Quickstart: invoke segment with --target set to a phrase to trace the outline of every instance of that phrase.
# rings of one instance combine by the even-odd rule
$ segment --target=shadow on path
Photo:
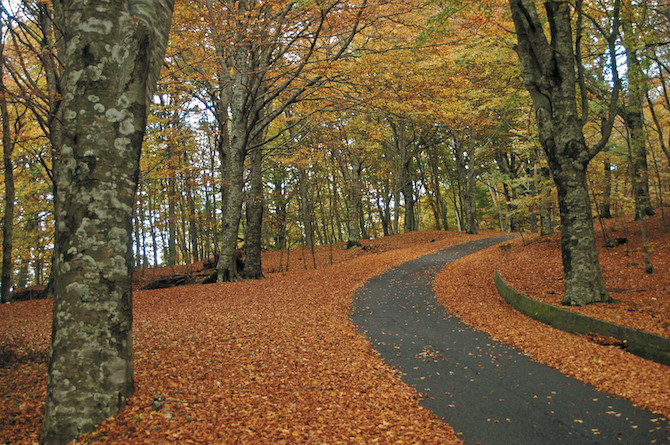
[[[467,255],[509,239],[514,236],[497,236],[455,246],[401,265],[369,281],[355,296],[352,319],[358,330],[366,336],[385,362],[403,372],[402,380],[424,394],[423,405],[452,426],[467,445],[513,445],[652,444],[670,444],[669,424],[652,413],[636,407],[626,400],[598,391],[593,387],[529,359],[522,351],[491,339],[484,333],[473,329],[444,310],[434,297],[433,281],[437,273],[449,263]],[[481,280],[493,280],[487,276]]]

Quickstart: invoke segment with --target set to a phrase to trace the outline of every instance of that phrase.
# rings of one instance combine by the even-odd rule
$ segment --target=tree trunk
[[[346,248],[359,247],[361,244],[360,208],[361,196],[361,179],[362,165],[356,154],[347,153],[343,153],[336,148],[332,153],[338,162],[344,181],[347,193],[348,203],[348,215],[347,219],[348,237]]]
[[[184,179],[187,198],[187,202],[189,213],[188,217],[189,223],[189,235],[191,250],[191,262],[196,263],[200,261],[199,234],[198,214],[197,213],[192,187],[193,180],[189,175]],[[189,160],[187,155],[185,152],[185,161],[188,165]]]
[[[48,129],[48,135],[51,146],[53,200],[54,206],[58,199],[58,170],[53,168],[60,156],[62,144],[62,127],[63,117],[61,75],[62,61],[59,61],[58,54],[64,54],[64,42],[54,31],[52,10],[48,6],[46,2],[38,2],[38,18],[40,27],[43,31],[42,54],[41,59],[44,63],[45,73],[49,98]],[[55,242],[54,244],[51,261],[51,270],[47,285],[47,294],[49,298],[54,298],[53,287],[53,277],[56,260],[59,255]],[[59,225],[59,216],[54,207],[54,227]]]
[[[380,219],[384,236],[389,236],[389,229],[390,209],[386,208],[386,204],[388,199],[387,196],[384,200],[384,206],[382,206],[381,199],[378,195],[376,202],[378,210],[380,215]]]
[[[217,282],[234,281],[238,280],[237,263],[238,258],[237,251],[237,241],[243,201],[244,195],[243,191],[244,181],[244,165],[245,151],[244,146],[241,147],[237,144],[245,144],[239,139],[239,132],[236,139],[234,136],[231,146],[231,150],[228,159],[229,186],[227,195],[226,208],[222,228],[222,235],[220,249],[219,260],[217,266]]]
[[[635,200],[635,208],[636,220],[640,220],[655,213],[650,200],[647,154],[646,146],[647,142],[646,132],[644,126],[644,115],[643,106],[645,94],[644,75],[632,42],[635,37],[629,22],[625,21],[623,25],[624,35],[623,45],[625,49],[627,67],[628,87],[627,102],[621,114],[628,130],[628,138],[631,156],[632,178],[632,184]]]
[[[413,193],[413,185],[409,173],[409,165],[407,168],[403,170],[401,175],[402,179],[402,189],[401,189],[405,204],[404,227],[404,233],[408,233],[416,230],[416,226],[415,203]]]
[[[558,194],[559,207],[561,216],[561,242],[565,284],[566,293],[562,303],[567,305],[580,306],[596,302],[608,302],[612,300],[605,288],[599,263],[591,206],[589,198],[585,169],[576,168],[572,169],[566,166],[559,167],[554,165],[554,176]]]
[[[408,128],[408,124],[404,119],[397,122],[392,119],[388,119],[393,133],[393,154],[395,169],[396,188],[403,196],[405,205],[404,226],[404,232],[408,233],[417,229],[415,223],[416,219],[414,206],[415,204],[413,187],[410,168],[413,155],[410,150],[410,142],[407,136]]]
[[[604,176],[603,197],[603,201],[601,207],[601,218],[612,218],[611,209],[612,178],[612,167],[608,157],[603,161]]]
[[[540,236],[546,236],[554,233],[554,225],[552,217],[552,209],[554,202],[551,192],[551,188],[544,181],[549,178],[550,174],[548,167],[543,167],[541,170],[541,175],[543,179],[541,182],[540,189],[541,196],[540,201]]]
[[[361,239],[369,239],[369,234],[366,225],[366,220],[365,215],[366,213],[363,204],[363,197],[361,193],[357,202],[358,213],[359,219],[359,224],[361,235]]]
[[[56,165],[59,192],[56,204],[57,221],[55,237],[59,255],[55,262],[52,336],[44,420],[42,434],[47,445],[68,443],[83,433],[91,431],[102,421],[117,414],[125,405],[134,388],[132,345],[132,212],[138,181],[140,153],[148,111],[163,60],[171,19],[173,4],[170,0],[150,1],[108,2],[89,0],[78,2],[54,1],[57,22],[62,33],[67,52],[63,54],[63,131],[61,156]]]
[[[608,302],[612,300],[606,290],[600,269],[586,178],[588,162],[604,147],[611,130],[614,119],[618,94],[618,76],[614,69],[614,89],[610,105],[610,114],[604,136],[599,143],[590,150],[586,148],[583,132],[586,114],[579,116],[576,100],[577,96],[574,43],[570,18],[570,7],[567,2],[550,1],[545,3],[548,20],[551,25],[551,43],[547,40],[542,23],[535,8],[535,3],[529,0],[509,0],[517,33],[518,44],[517,51],[521,64],[524,82],[532,98],[538,124],[539,138],[548,160],[558,192],[558,199],[561,218],[562,255],[565,281],[565,295],[561,303],[571,305],[583,305],[596,302]],[[614,44],[615,30],[610,41],[610,51],[614,54]],[[618,29],[617,19],[612,29]],[[589,110],[587,106],[581,108],[585,112]],[[586,100],[585,92],[582,99]]]
[[[262,173],[263,153],[261,147],[253,149],[250,155],[250,179],[251,187],[246,205],[246,212],[247,224],[245,234],[245,262],[242,277],[245,279],[263,279],[262,264],[261,260],[262,242],[261,238],[264,206]]]
[[[174,155],[171,141],[168,143],[168,158],[169,160],[167,184],[168,192],[168,238],[167,261],[167,266],[174,266],[177,262],[177,252],[176,247],[177,243],[176,212],[175,206],[177,200],[177,196],[175,184],[176,181],[175,174],[176,167],[172,164]]]
[[[12,157],[14,145],[10,128],[7,101],[8,93],[4,81],[4,33],[1,21],[0,24],[0,116],[2,120],[2,136],[4,171],[5,199],[5,204],[3,224],[3,240],[2,271],[1,276],[2,282],[0,288],[0,303],[8,302],[11,290],[13,267],[12,261],[13,239],[14,209],[15,196],[14,177]]]
[[[469,234],[478,234],[478,225],[476,205],[476,176],[473,171],[468,170],[465,175],[465,186],[464,190],[462,215],[464,228],[465,232]]]
[[[349,214],[347,220],[348,234],[347,247],[356,247],[360,246],[361,235],[360,216],[361,188],[360,174],[362,167],[358,161],[354,158],[350,177],[350,181],[347,185],[349,202]]]
[[[313,201],[309,189],[308,176],[306,170],[298,166],[298,176],[301,205],[301,210],[305,235],[305,242],[308,247],[312,248],[314,245],[314,218]]]
[[[286,200],[284,190],[283,180],[276,176],[273,182],[275,199],[275,238],[274,236],[275,244],[275,248],[282,250],[286,249],[286,235],[285,237],[287,220]]]
[[[438,225],[438,229],[440,228],[440,224],[445,231],[449,230],[447,207],[446,203],[441,191],[440,182],[439,162],[437,150],[437,145],[433,145],[429,148],[428,153],[429,165],[431,169],[431,174],[435,196],[436,196],[437,214],[436,218],[440,218]]]
[[[476,208],[476,176],[474,167],[469,160],[474,158],[474,147],[470,153],[466,153],[462,139],[454,134],[454,153],[456,162],[459,190],[459,195],[461,202],[461,213],[462,225],[465,232],[469,234],[478,234],[478,226]]]

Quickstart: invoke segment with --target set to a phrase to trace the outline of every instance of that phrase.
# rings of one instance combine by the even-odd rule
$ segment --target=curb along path
[[[434,298],[433,281],[438,272],[450,262],[509,239],[514,236],[497,236],[458,245],[408,262],[372,279],[356,293],[351,319],[359,331],[365,335],[387,364],[395,367],[403,373],[402,380],[424,394],[423,405],[452,426],[467,445],[513,445],[650,444],[670,444],[670,434],[667,421],[659,420],[660,416],[633,406],[630,402],[596,390],[592,387],[528,358],[522,351],[491,339],[484,333],[473,329],[447,312]],[[494,277],[481,277],[483,281]]]

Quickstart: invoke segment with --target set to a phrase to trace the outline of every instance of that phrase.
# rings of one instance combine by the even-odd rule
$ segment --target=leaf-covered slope
[[[604,346],[593,342],[593,338],[566,333],[531,319],[517,312],[500,297],[492,280],[482,280],[481,277],[492,277],[497,266],[509,285],[526,295],[548,303],[560,305],[563,291],[559,239],[555,237],[535,239],[525,247],[519,238],[507,250],[496,247],[477,253],[450,265],[441,272],[436,281],[437,298],[451,311],[473,326],[490,334],[493,338],[504,341],[524,350],[536,360],[593,385],[604,391],[622,396],[641,406],[670,418],[670,368],[630,354],[615,346]],[[632,222],[629,217],[609,221],[607,229],[610,237],[628,237],[629,245],[621,245],[612,249],[600,248],[600,258],[606,285],[618,302],[614,304],[601,304],[569,309],[597,318],[667,336],[670,302],[668,269],[670,237],[662,228],[661,221],[656,218],[648,220],[647,227],[651,261],[656,267],[654,274],[648,275],[645,271],[638,222]],[[661,418],[661,422],[649,428],[669,427]],[[601,235],[598,245],[605,245]]]
[[[399,380],[395,371],[384,365],[348,320],[353,291],[366,280],[392,266],[473,237],[443,232],[421,232],[385,239],[386,251],[374,253],[372,249],[336,253],[355,258],[315,271],[300,270],[261,281],[187,286],[134,293],[134,324],[136,392],[119,416],[103,423],[96,432],[82,439],[82,443],[225,443],[322,443],[326,437],[329,443],[458,443],[453,430],[417,404],[418,394]],[[37,441],[43,413],[45,362],[28,364],[16,363],[0,371],[0,436],[23,444]],[[7,344],[13,339],[46,351],[49,334],[50,301],[34,301],[0,306],[0,343]],[[21,394],[32,387],[38,389],[29,395]],[[35,332],[34,337],[23,336],[23,331]]]

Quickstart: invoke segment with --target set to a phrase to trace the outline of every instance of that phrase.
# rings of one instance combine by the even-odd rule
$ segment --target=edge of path
[[[401,370],[404,382],[424,393],[423,404],[459,431],[465,431],[464,439],[471,443],[564,444],[610,444],[623,439],[625,443],[649,443],[649,438],[663,444],[669,434],[652,414],[635,407],[629,402],[612,395],[594,392],[594,388],[528,358],[527,354],[506,344],[490,339],[486,333],[470,328],[438,304],[433,291],[433,278],[448,264],[480,249],[499,243],[502,237],[493,237],[459,245],[400,265],[371,280],[357,292],[352,309],[351,318],[357,328],[370,342],[387,364]]]

